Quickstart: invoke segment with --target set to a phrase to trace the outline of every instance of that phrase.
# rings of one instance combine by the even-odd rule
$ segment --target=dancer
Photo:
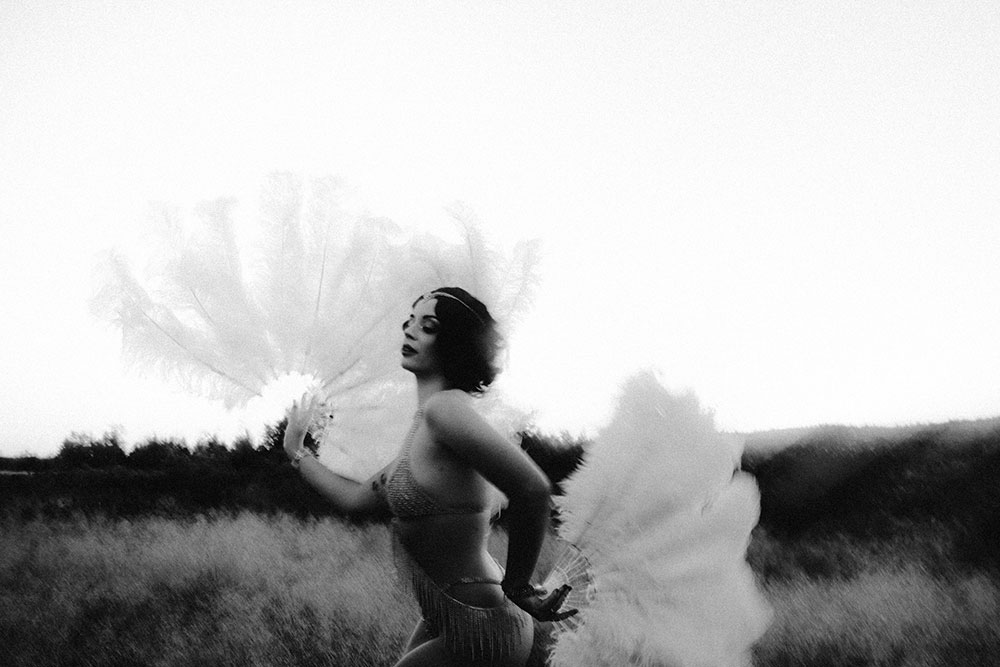
[[[365,483],[354,482],[327,469],[304,446],[305,433],[322,408],[317,397],[304,397],[289,410],[284,448],[306,481],[344,512],[359,515],[391,511],[397,566],[411,585],[423,615],[396,666],[445,665],[524,666],[534,639],[531,616],[541,621],[564,620],[576,610],[559,610],[570,588],[564,585],[548,594],[530,583],[548,523],[551,485],[545,475],[521,450],[501,437],[473,409],[471,396],[485,391],[498,372],[493,360],[499,348],[495,322],[485,306],[462,288],[444,287],[418,297],[404,326],[401,365],[416,378],[418,407],[398,457]],[[490,531],[492,484],[508,497],[509,544],[505,572],[485,549]]]

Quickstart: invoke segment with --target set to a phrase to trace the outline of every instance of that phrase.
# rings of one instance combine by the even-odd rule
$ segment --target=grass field
[[[181,521],[151,518],[132,522],[86,521],[5,525],[0,545],[0,665],[391,665],[418,616],[414,607],[395,584],[385,528],[361,529],[331,519],[311,522],[244,515],[238,517]]]
[[[415,605],[395,584],[387,529],[379,525],[360,527],[334,519],[309,520],[241,514],[235,517],[180,519],[145,518],[132,521],[77,518],[69,521],[3,522],[0,548],[0,665],[392,665],[417,617]],[[1000,664],[1000,582],[986,573],[943,569],[905,541],[876,550],[862,549],[848,541],[814,545],[830,561],[842,563],[842,570],[811,577],[781,543],[758,533],[751,548],[751,560],[776,611],[775,623],[754,652],[757,666],[976,666]]]
[[[775,621],[755,650],[755,665],[771,667],[863,667],[970,667],[1000,665],[1000,577],[989,572],[960,568],[949,560],[948,545],[934,542],[931,535],[900,535],[891,541],[863,544],[841,537],[788,547],[787,543],[772,541],[758,529],[749,556],[756,572],[765,572],[764,590],[775,610]]]

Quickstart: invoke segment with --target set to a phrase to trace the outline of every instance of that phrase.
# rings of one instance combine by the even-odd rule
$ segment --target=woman
[[[392,511],[398,566],[411,583],[424,617],[413,633],[397,666],[440,665],[524,666],[532,646],[532,617],[542,621],[562,620],[576,611],[558,611],[569,590],[566,586],[547,595],[529,583],[548,523],[551,485],[539,468],[519,449],[497,434],[473,409],[471,395],[483,392],[498,373],[494,363],[498,345],[496,326],[486,307],[464,290],[448,286],[418,297],[403,327],[402,366],[416,377],[418,409],[399,456],[366,483],[353,482],[326,469],[302,446],[307,426],[321,409],[315,398],[297,403],[291,408],[283,446],[306,480],[344,512],[358,514]],[[491,484],[508,497],[509,547],[504,572],[486,550],[490,530]]]

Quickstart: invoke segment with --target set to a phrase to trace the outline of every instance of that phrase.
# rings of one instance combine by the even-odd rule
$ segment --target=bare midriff
[[[411,559],[432,579],[451,596],[467,604],[486,607],[497,606],[503,602],[504,597],[499,585],[486,583],[455,583],[464,578],[488,579],[499,582],[502,576],[501,570],[487,549],[490,532],[489,512],[485,510],[474,514],[449,514],[397,519],[393,522],[400,542]]]

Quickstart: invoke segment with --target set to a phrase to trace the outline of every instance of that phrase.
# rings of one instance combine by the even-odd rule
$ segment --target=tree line
[[[1000,568],[1000,420],[966,431],[941,424],[905,432],[902,436],[880,434],[846,445],[835,428],[818,428],[781,449],[744,454],[742,468],[755,475],[761,492],[760,527],[774,539],[789,543],[839,535],[860,544],[883,541],[902,534],[923,535],[947,548],[955,558],[972,566]],[[298,477],[282,450],[285,421],[267,427],[259,446],[246,436],[227,444],[212,436],[189,447],[182,441],[152,438],[126,452],[119,434],[112,432],[97,438],[75,433],[66,439],[55,457],[0,458],[0,471],[27,473],[0,475],[0,515],[17,520],[71,516],[75,514],[129,517],[148,514],[186,516],[217,512],[285,513],[305,518],[332,515],[334,509]],[[580,437],[523,432],[520,445],[547,474],[560,494],[560,484],[584,460],[590,441]]]
[[[268,514],[282,512],[305,518],[332,515],[335,510],[297,476],[282,448],[287,419],[267,427],[258,446],[247,434],[228,444],[213,436],[200,440],[191,448],[182,440],[150,438],[126,451],[119,433],[110,431],[99,437],[75,432],[63,441],[58,453],[49,459],[31,456],[0,458],[0,471],[29,474],[0,474],[0,498],[4,515],[17,520],[48,519],[82,514],[125,518],[144,515],[188,516],[212,512],[231,513],[249,511]],[[522,448],[541,466],[558,490],[560,482],[580,464],[588,441],[566,435],[553,436],[527,431],[520,434]],[[306,446],[317,452],[317,444],[307,435]]]
[[[837,536],[858,544],[883,542],[903,536],[943,551],[961,565],[1000,571],[1000,419],[934,425],[866,438],[846,447],[836,428],[819,428],[777,452],[744,455],[743,466],[755,475],[761,492],[761,526],[773,537],[788,543],[816,540]]]

